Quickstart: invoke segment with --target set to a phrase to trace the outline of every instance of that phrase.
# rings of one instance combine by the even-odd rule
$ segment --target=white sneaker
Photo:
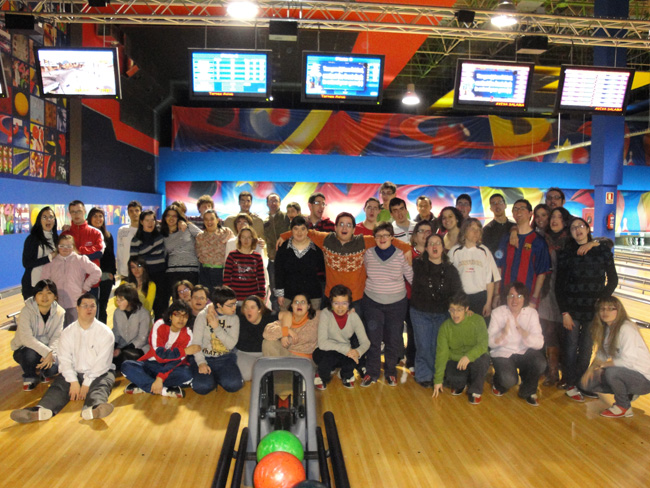
[[[36,421],[43,421],[48,420],[52,418],[53,414],[52,410],[38,406],[36,407],[11,411],[10,418],[19,423],[28,423]]]
[[[101,403],[92,407],[84,407],[82,410],[81,415],[84,420],[89,420],[98,419],[106,417],[112,413],[115,407],[110,403]]]

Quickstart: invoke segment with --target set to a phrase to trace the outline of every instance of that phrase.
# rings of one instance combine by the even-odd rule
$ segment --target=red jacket
[[[137,361],[146,361],[153,357],[159,364],[167,366],[163,370],[156,375],[164,381],[177,366],[189,364],[186,358],[185,349],[190,343],[192,339],[191,330],[185,327],[181,330],[177,338],[169,349],[165,348],[170,336],[171,326],[166,324],[162,319],[156,322],[153,327],[149,337],[150,349]]]
[[[61,233],[61,236],[66,235],[72,235],[79,254],[87,256],[89,260],[99,267],[101,258],[105,248],[102,232],[85,222],[81,225],[77,225],[71,222],[70,229]],[[99,279],[98,282],[93,285],[93,289],[99,285]]]

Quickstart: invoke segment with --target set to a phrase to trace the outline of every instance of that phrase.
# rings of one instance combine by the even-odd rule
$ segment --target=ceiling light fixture
[[[415,87],[413,83],[409,83],[407,86],[407,90],[402,99],[402,103],[406,105],[416,105],[420,103],[420,99],[415,91]]]
[[[257,4],[253,2],[244,0],[245,1],[236,1],[232,2],[227,5],[227,11],[228,15],[236,19],[241,20],[247,20],[255,18],[258,14],[259,8]]]
[[[496,27],[500,28],[509,27],[514,25],[518,23],[518,19],[511,14],[516,12],[515,6],[511,0],[501,0],[495,10],[496,15],[491,18],[491,23]]]

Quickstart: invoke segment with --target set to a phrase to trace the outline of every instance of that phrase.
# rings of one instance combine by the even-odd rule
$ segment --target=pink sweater
[[[87,258],[89,257],[74,253],[65,258],[58,254],[50,263],[43,266],[41,279],[51,279],[57,285],[58,293],[58,297],[57,301],[63,308],[68,309],[76,307],[76,301],[82,294],[90,290],[92,286],[100,280],[101,276],[101,269]]]

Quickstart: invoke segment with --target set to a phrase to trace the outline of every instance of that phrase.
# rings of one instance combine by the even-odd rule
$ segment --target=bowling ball
[[[305,480],[295,485],[293,488],[326,488],[326,485],[318,481],[312,480]]]
[[[287,452],[293,454],[301,462],[304,458],[304,450],[301,441],[295,435],[288,431],[284,430],[276,430],[266,435],[259,443],[257,449],[257,462],[261,461],[268,454],[279,451]]]
[[[301,462],[293,455],[286,452],[278,451],[266,455],[257,465],[254,471],[253,480],[255,488],[292,488],[298,483],[305,480],[306,476],[304,468]]]

